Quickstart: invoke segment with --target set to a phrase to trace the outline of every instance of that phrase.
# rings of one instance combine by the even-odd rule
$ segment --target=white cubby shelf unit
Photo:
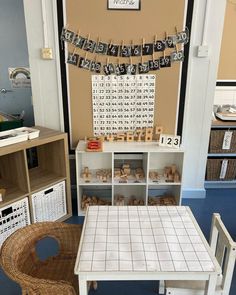
[[[83,216],[86,211],[81,207],[83,195],[91,198],[95,196],[104,201],[109,201],[111,205],[115,205],[115,199],[118,194],[124,196],[124,204],[128,205],[131,198],[138,200],[142,200],[143,205],[148,205],[149,198],[157,198],[161,196],[174,196],[177,205],[181,204],[183,173],[184,151],[182,147],[178,148],[160,147],[157,142],[103,142],[103,152],[86,152],[86,142],[82,140],[78,143],[76,150],[76,168],[77,188],[78,210],[78,215]],[[180,180],[175,182],[167,182],[164,176],[164,168],[175,165],[180,175]],[[114,175],[115,169],[121,168],[123,164],[129,164],[131,171],[131,175],[126,178],[126,181],[122,182],[119,178]],[[108,177],[106,183],[96,178],[96,171],[102,169],[111,170],[111,177]],[[91,179],[87,182],[81,175],[85,167],[88,167],[91,174]],[[133,173],[136,168],[142,168],[145,175],[137,180]],[[153,180],[148,177],[150,172],[158,172],[158,180]]]

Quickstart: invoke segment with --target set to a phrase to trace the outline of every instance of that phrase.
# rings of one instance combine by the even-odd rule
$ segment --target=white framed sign
[[[141,6],[141,0],[108,0],[108,9],[111,10],[140,10]]]

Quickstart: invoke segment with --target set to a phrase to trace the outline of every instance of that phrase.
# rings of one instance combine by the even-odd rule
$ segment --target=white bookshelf
[[[103,142],[103,152],[86,152],[86,145],[85,141],[80,141],[76,149],[76,167],[77,187],[78,209],[78,215],[83,215],[86,213],[81,208],[81,202],[83,195],[90,196],[95,196],[106,200],[110,200],[111,205],[115,205],[114,195],[123,195],[125,198],[125,204],[127,204],[129,199],[134,195],[138,200],[142,199],[147,206],[149,197],[153,198],[164,195],[170,195],[174,196],[177,204],[181,204],[183,171],[184,151],[182,148],[177,149],[171,148],[159,147],[157,142],[118,142],[114,143],[108,142]],[[126,183],[121,183],[117,177],[114,177],[114,170],[123,164],[130,163],[131,170],[138,167],[143,169],[145,176],[138,182],[132,175],[128,178]],[[154,171],[163,175],[164,167],[173,165],[171,164],[175,164],[180,175],[180,182],[166,182],[165,176],[159,177],[157,181],[152,181],[149,177],[149,172]],[[96,171],[100,169],[111,169],[111,174],[113,176],[104,183],[96,178]],[[90,173],[92,173],[91,181],[87,182],[80,176],[85,167],[89,168]]]

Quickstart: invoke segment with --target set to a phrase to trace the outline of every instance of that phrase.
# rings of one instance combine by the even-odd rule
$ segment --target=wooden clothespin
[[[176,42],[175,46],[177,54],[179,50],[178,45]]]
[[[154,38],[154,44],[156,44],[157,40],[157,35],[155,35]]]
[[[168,34],[169,33],[165,32],[165,41],[168,37]]]
[[[73,51],[72,53],[73,57],[77,49],[77,47],[75,46]]]
[[[121,50],[123,50],[124,44],[124,40],[122,40],[121,45]]]
[[[178,30],[176,25],[175,28],[176,36],[178,34]]]

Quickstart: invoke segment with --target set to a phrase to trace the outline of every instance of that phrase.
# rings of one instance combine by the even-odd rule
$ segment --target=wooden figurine
[[[149,174],[149,178],[153,181],[157,181],[158,179],[158,172],[152,171],[150,171]]]
[[[180,174],[177,170],[177,168],[175,164],[173,164],[170,168],[169,166],[164,168],[164,173],[165,181],[168,182],[180,182]]]
[[[115,198],[115,205],[118,206],[124,206],[125,204],[125,197],[122,195],[116,195]]]
[[[139,199],[134,196],[131,196],[129,200],[128,205],[133,206],[145,205],[144,204],[144,200],[143,199]]]
[[[122,168],[123,173],[127,175],[127,176],[131,174],[131,169],[129,164],[124,164],[123,163]]]
[[[88,183],[91,182],[92,176],[92,174],[90,172],[88,167],[84,167],[84,169],[82,173],[82,177],[84,180],[84,181]]]
[[[138,182],[145,177],[144,172],[142,168],[136,168],[135,171],[135,175],[137,183]]]
[[[111,178],[111,169],[101,169],[97,171],[96,172],[96,178],[100,181],[105,183],[108,182],[108,179]]]
[[[176,171],[174,175],[174,182],[180,182],[180,176],[179,172]]]

